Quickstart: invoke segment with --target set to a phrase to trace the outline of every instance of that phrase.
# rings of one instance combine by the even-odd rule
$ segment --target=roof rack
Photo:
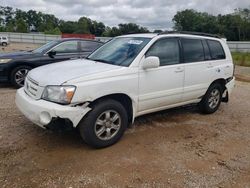
[[[204,36],[217,38],[221,38],[221,36],[214,34],[205,33],[201,32],[197,32],[185,31],[164,31],[160,33],[157,35],[170,34],[182,34],[195,35]]]

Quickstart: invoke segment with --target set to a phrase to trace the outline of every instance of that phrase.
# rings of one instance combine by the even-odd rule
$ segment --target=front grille
[[[25,80],[25,84],[24,87],[25,91],[28,95],[34,99],[40,99],[42,95],[43,90],[44,88],[39,86],[39,83],[31,78],[27,76]]]
[[[31,78],[29,77],[26,78],[33,84],[37,86],[39,86],[39,83]]]

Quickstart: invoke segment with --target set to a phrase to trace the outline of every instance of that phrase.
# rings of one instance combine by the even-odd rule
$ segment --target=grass
[[[241,66],[243,66],[250,67],[250,53],[248,52],[232,52],[232,56],[233,58],[234,64]]]

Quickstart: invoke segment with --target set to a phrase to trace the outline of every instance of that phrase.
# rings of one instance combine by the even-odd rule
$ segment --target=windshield
[[[32,51],[34,53],[42,53],[49,50],[51,48],[56,44],[59,42],[57,41],[51,41],[42,46]]]
[[[122,37],[120,38],[115,38],[98,49],[90,55],[89,55],[87,59],[98,61],[105,63],[122,66],[129,66],[135,58],[145,46],[151,39],[150,38],[134,37]]]

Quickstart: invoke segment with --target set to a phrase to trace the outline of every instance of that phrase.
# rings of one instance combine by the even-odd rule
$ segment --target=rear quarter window
[[[211,58],[212,59],[214,60],[225,59],[225,53],[221,44],[219,41],[211,40],[207,40],[208,45],[210,50]]]

